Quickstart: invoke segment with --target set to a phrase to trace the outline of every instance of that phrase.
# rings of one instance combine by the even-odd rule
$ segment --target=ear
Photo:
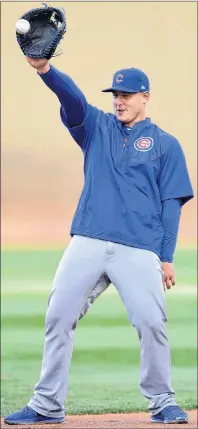
[[[149,92],[145,92],[144,94],[143,92],[143,104],[145,104],[149,101],[150,97],[150,93]]]

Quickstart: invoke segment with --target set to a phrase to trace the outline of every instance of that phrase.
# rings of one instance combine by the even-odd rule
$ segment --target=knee
[[[65,308],[62,312],[59,308],[59,311],[55,311],[53,305],[49,305],[46,315],[45,320],[45,327],[46,335],[48,335],[52,333],[52,331],[55,336],[62,336],[64,337],[65,335],[70,337],[73,336],[79,320],[79,316],[71,315]]]
[[[45,320],[45,324],[46,330],[47,332],[53,329],[55,329],[61,325],[61,315],[57,313],[58,314],[54,314],[51,310],[50,312],[50,306],[46,314]]]
[[[72,323],[67,314],[60,311],[54,311],[53,307],[49,305],[49,307],[46,314],[45,320],[45,324],[46,334],[50,334],[53,332],[54,335],[60,335],[68,334],[71,329]]]
[[[140,313],[140,315],[136,317],[134,324],[136,328],[139,335],[150,333],[155,334],[163,332],[165,329],[166,318],[164,317],[160,314],[147,314],[141,315]]]

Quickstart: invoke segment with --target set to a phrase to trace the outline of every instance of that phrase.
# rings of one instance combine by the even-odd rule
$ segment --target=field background
[[[135,329],[130,326],[122,302],[111,286],[94,304],[84,319],[80,321],[76,333],[74,354],[71,368],[69,394],[67,404],[67,410],[69,414],[135,411],[147,408],[147,402],[141,395],[139,391],[139,346],[138,339]],[[33,387],[39,378],[44,335],[44,316],[47,306],[47,300],[54,272],[62,251],[3,252],[2,257],[2,383],[2,413],[5,414],[14,409],[22,407],[33,393]],[[196,317],[197,313],[196,290],[196,253],[193,249],[188,251],[178,251],[175,260],[178,287],[171,291],[167,291],[168,330],[172,353],[172,379],[173,387],[177,392],[177,400],[184,408],[192,408],[197,406],[197,328]]]
[[[2,333],[2,414],[24,405],[32,394],[34,385],[39,377],[44,335],[44,318],[53,277],[60,257],[69,240],[69,228],[83,184],[83,163],[82,154],[60,122],[58,101],[26,62],[16,42],[14,26],[16,20],[27,10],[41,4],[36,2],[2,2],[1,7],[1,41],[2,165],[1,220],[2,256],[1,264],[2,276],[2,301],[1,305]],[[69,31],[60,45],[64,54],[52,60],[53,65],[72,76],[85,94],[89,102],[106,111],[112,111],[111,96],[100,93],[102,89],[109,86],[114,72],[119,68],[135,66],[144,69],[151,79],[152,96],[148,108],[148,115],[165,130],[173,134],[179,139],[184,150],[195,194],[197,194],[197,96],[197,32],[196,3],[178,2],[85,3],[55,2],[57,6],[65,8]],[[139,347],[136,332],[128,323],[125,310],[112,285],[105,294],[97,300],[87,316],[80,323],[76,334],[75,347],[71,369],[70,386],[67,406],[69,413],[117,411],[128,411],[146,409],[147,403],[139,391]],[[175,290],[167,292],[168,330],[171,344],[173,369],[172,373],[173,387],[177,392],[177,400],[188,409],[197,405],[197,333],[196,254],[197,241],[197,198],[193,198],[183,209],[175,261],[177,285]]]

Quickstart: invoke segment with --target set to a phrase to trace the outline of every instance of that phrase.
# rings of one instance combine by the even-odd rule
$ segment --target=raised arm
[[[84,147],[88,136],[93,130],[98,111],[98,110],[89,104],[81,91],[71,78],[66,74],[61,72],[51,65],[48,60],[37,60],[31,58],[27,58],[30,65],[35,68],[43,81],[57,96],[61,105],[60,111],[61,119],[64,124],[68,129],[75,140],[82,148]]]

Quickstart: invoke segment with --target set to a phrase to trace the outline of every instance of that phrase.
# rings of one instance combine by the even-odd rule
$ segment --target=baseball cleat
[[[54,417],[44,416],[38,413],[28,406],[26,405],[23,409],[9,415],[4,418],[4,423],[11,425],[24,425],[29,424],[27,425],[34,424],[55,424],[64,422],[65,419],[63,415],[63,417]]]
[[[154,423],[176,424],[179,424],[184,423],[182,424],[188,423],[188,416],[182,409],[177,406],[167,406],[157,414],[152,416],[151,418],[151,422]]]

